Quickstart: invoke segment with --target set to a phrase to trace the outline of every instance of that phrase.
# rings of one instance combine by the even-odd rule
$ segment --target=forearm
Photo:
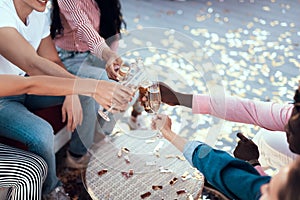
[[[74,94],[79,94],[88,96],[92,96],[96,91],[97,86],[99,82],[100,81],[92,79],[70,78],[64,78],[45,76],[33,76],[27,78],[29,82],[29,87],[27,87],[27,91],[26,93],[30,94],[43,95],[58,96],[62,96]]]
[[[239,98],[231,96],[226,96],[222,98],[211,97],[207,95],[194,95],[193,100],[193,113],[202,114],[208,114],[227,120],[237,122],[257,125],[270,130],[283,131],[286,124],[290,116],[292,111],[293,105],[283,105],[275,103],[267,102],[257,101],[246,99]]]
[[[29,65],[29,69],[26,70],[26,71],[30,76],[39,75],[46,75],[59,77],[70,78],[75,78],[75,75],[74,75],[70,73],[65,69],[61,66],[45,58],[38,56],[37,55],[36,59],[32,60],[31,64]]]
[[[194,95],[190,94],[178,93],[180,92],[176,93],[176,95],[178,99],[180,105],[190,108],[192,108],[193,96]]]
[[[186,145],[184,150],[185,154],[184,155],[191,164],[199,170],[203,174],[210,184],[211,184],[231,199],[257,199],[260,195],[260,186],[265,183],[269,182],[270,177],[265,176],[260,176],[256,170],[249,164],[244,161],[239,160],[234,158],[224,151],[216,150],[205,144],[200,142],[191,142]]]
[[[36,76],[26,77],[14,75],[0,75],[0,96],[7,96],[23,94],[47,95],[54,96],[62,96],[74,94],[79,94],[88,96],[92,96],[96,93],[98,88],[102,81],[91,79],[85,79],[63,78],[47,76]]]
[[[182,152],[184,151],[184,148],[187,142],[188,141],[184,138],[178,135],[172,131],[171,130],[167,131],[162,130],[164,131],[163,134],[165,138],[173,144],[176,148]]]

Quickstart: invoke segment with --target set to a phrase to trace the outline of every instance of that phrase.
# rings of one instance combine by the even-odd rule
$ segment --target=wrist
[[[248,161],[246,161],[254,167],[261,164],[259,163],[258,159],[253,159]]]
[[[110,58],[112,53],[115,53],[108,47],[107,47],[103,49],[102,55],[102,59],[107,62]]]
[[[177,92],[176,95],[178,97],[179,105],[182,105],[186,107],[190,108],[192,107],[192,103],[193,95],[187,94],[185,94]]]

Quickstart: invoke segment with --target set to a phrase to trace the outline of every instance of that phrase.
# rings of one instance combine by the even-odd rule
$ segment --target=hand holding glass
[[[120,67],[119,72],[120,77],[119,79],[120,81],[119,82],[120,84],[129,88],[134,92],[138,89],[139,85],[142,81],[144,79],[145,73],[144,75],[144,70],[139,66],[135,64],[132,64],[130,67],[125,65]],[[105,120],[110,122],[110,118],[108,116],[109,112],[111,112],[114,108],[114,102],[111,107],[108,110],[104,111],[101,109],[98,110],[98,114]]]

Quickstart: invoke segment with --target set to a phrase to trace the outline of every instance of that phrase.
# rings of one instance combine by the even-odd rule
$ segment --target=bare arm
[[[57,64],[63,68],[65,69],[65,67],[60,58],[58,55],[57,51],[55,47],[55,45],[51,37],[52,36],[47,36],[49,37],[44,38],[41,42],[38,49],[37,50],[38,55],[51,61]]]
[[[174,132],[171,130],[172,122],[170,118],[166,115],[158,115],[154,120],[153,118],[152,125],[151,123],[153,129],[157,129],[160,130],[165,139],[166,139],[173,144],[176,148],[182,152],[184,151],[184,148],[187,142],[188,141],[184,138],[178,135]]]
[[[76,78],[64,78],[49,76],[36,76],[26,77],[14,75],[0,75],[0,96],[6,96],[24,94],[48,95],[53,96],[60,96],[74,94],[79,94],[87,96],[91,96],[100,104],[107,109],[111,106],[111,102],[116,101],[121,103],[115,107],[120,110],[124,110],[128,103],[132,99],[133,93],[127,88],[114,82],[109,82],[101,80],[88,79]],[[106,91],[107,95],[103,96],[103,91]],[[117,93],[119,95],[113,95]]]
[[[39,55],[31,45],[20,35],[16,29],[8,27],[0,28],[0,54],[2,55],[11,62],[17,66],[30,75],[49,75],[61,77],[72,78],[75,77],[57,64],[47,59],[48,57],[45,58]],[[43,50],[41,50],[41,47],[45,46],[49,39],[48,37],[42,40],[40,48],[38,50],[42,52],[40,52],[44,57],[46,52]],[[49,56],[53,56],[52,52]]]
[[[0,75],[0,96],[6,96],[24,94],[46,95],[53,96],[61,96],[73,94],[82,94],[87,96],[91,96],[96,93],[96,88],[99,81],[92,79],[83,79],[63,78],[48,76],[38,76],[26,77],[14,75]]]

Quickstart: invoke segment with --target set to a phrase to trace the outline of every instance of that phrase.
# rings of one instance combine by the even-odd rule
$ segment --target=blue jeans
[[[58,48],[57,49],[60,57],[67,70],[71,73],[79,77],[96,79],[98,80],[115,81],[110,79],[109,79],[105,70],[105,62],[99,59],[93,55],[89,52],[80,53],[76,53],[71,51],[68,51]],[[98,117],[98,121],[101,129],[100,132],[107,134],[111,133],[115,125],[115,120],[111,120],[109,123],[100,117]],[[98,103],[95,102],[96,113],[98,111],[99,107]],[[110,113],[109,115],[111,119],[113,119],[113,115]],[[83,103],[82,106],[86,106]],[[97,121],[94,122],[97,123]]]
[[[48,122],[29,111],[62,104],[64,100],[64,97],[54,97],[30,95],[19,95],[17,96],[13,96],[0,98],[0,134],[8,138],[14,139],[28,145],[28,150],[41,156],[46,162],[48,166],[48,174],[43,187],[43,193],[46,194],[52,191],[56,187],[61,184],[56,175],[56,168],[54,148],[54,139],[53,130],[51,126]],[[94,100],[89,97],[80,96],[80,100],[86,106],[82,106],[83,114],[83,120],[82,125],[77,127],[72,136],[70,143],[70,151],[79,155],[84,155],[91,146],[92,145],[95,128],[94,128],[96,116]]]

